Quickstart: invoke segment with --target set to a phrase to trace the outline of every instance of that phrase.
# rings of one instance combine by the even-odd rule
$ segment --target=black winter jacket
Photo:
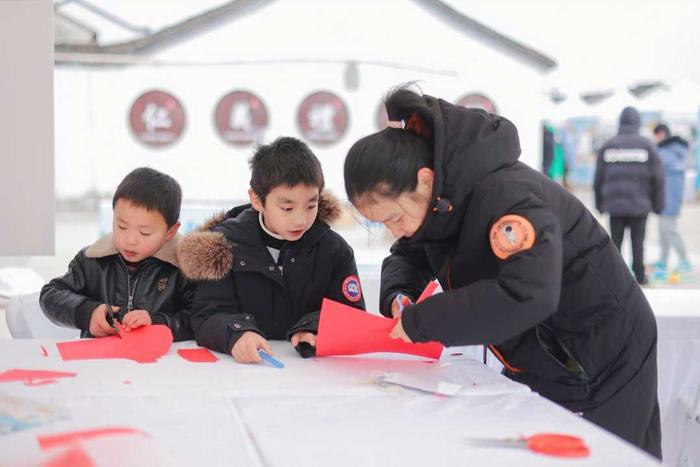
[[[656,405],[656,324],[650,306],[606,232],[581,202],[556,183],[517,160],[520,152],[517,130],[509,120],[479,110],[462,108],[424,95],[434,118],[434,174],[433,200],[424,223],[412,237],[398,240],[382,264],[381,313],[390,317],[392,301],[400,291],[415,300],[430,279],[437,277],[445,292],[405,309],[401,320],[408,337],[417,342],[436,340],[448,346],[486,344],[504,364],[506,375],[570,409],[584,412],[596,410],[625,388],[644,388],[646,400],[639,397],[631,408],[644,421],[628,420],[625,429],[612,428],[620,407],[607,407],[600,423],[639,446],[647,446],[640,438],[650,424],[658,429],[658,410],[656,424],[649,422]],[[507,215],[519,216],[534,228],[533,245],[500,259],[491,244],[492,229]],[[658,437],[654,438],[650,452],[660,452]],[[634,380],[643,373],[643,381]]]
[[[605,142],[598,153],[594,183],[596,209],[602,213],[608,213],[612,216],[621,217],[637,217],[645,216],[652,212],[660,214],[664,206],[664,175],[659,156],[653,143],[639,134],[640,120],[638,112],[632,108],[625,108],[620,117],[620,126],[618,135]]]
[[[182,236],[177,235],[163,246],[155,255],[144,261],[136,272],[130,275],[125,262],[113,244],[111,233],[78,253],[68,266],[68,272],[63,276],[52,280],[41,289],[40,304],[45,315],[55,324],[81,329],[81,337],[92,337],[89,333],[89,324],[92,311],[102,303],[121,307],[119,318],[132,309],[142,309],[148,311],[154,324],[166,324],[171,330],[175,341],[188,340],[193,338],[189,317],[194,288],[193,284],[187,280],[178,268],[176,257],[176,246]]]
[[[328,224],[339,214],[339,207],[325,192],[321,198],[317,220],[298,241],[286,243],[280,253],[279,267],[274,261],[264,243],[259,222],[259,213],[248,205],[238,207],[211,221],[198,232],[187,235],[181,244],[178,253],[184,272],[192,279],[197,280],[194,300],[192,322],[198,344],[223,353],[230,353],[237,340],[246,331],[256,332],[268,339],[290,339],[293,334],[299,331],[317,332],[322,300],[328,298],[364,310],[364,302],[352,249],[341,236],[331,230]],[[298,349],[305,357],[310,355]]]

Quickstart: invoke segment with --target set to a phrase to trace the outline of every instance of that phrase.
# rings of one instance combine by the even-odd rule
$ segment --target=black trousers
[[[637,282],[641,283],[645,282],[644,261],[644,244],[647,215],[634,217],[624,216],[614,216],[610,215],[610,225],[611,237],[617,249],[621,251],[621,247],[625,230],[629,226],[631,237],[633,258],[632,267]]]

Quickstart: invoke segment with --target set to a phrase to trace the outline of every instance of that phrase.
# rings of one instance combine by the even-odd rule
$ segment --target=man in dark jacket
[[[46,316],[55,324],[81,329],[81,337],[103,337],[117,332],[113,319],[122,323],[127,331],[144,325],[161,324],[170,327],[175,341],[192,339],[193,335],[189,321],[189,314],[193,293],[193,286],[179,270],[176,255],[181,197],[180,185],[169,176],[149,168],[139,168],[128,174],[118,187],[113,198],[114,219],[112,233],[98,240],[91,246],[80,251],[70,263],[66,274],[49,282],[41,291],[40,304]]]
[[[631,235],[633,258],[632,267],[636,280],[641,284],[646,284],[643,249],[647,217],[650,212],[660,213],[664,205],[664,177],[659,158],[653,143],[639,134],[640,118],[638,111],[632,107],[626,107],[621,114],[618,134],[604,143],[598,154],[594,184],[596,209],[602,213],[609,213],[611,238],[620,251],[626,227],[630,229]]]
[[[400,89],[386,100],[390,121],[404,121],[356,142],[345,162],[345,180],[349,198],[367,218],[383,223],[399,237],[382,265],[381,312],[390,317],[399,293],[415,301],[428,281],[437,277],[445,292],[405,308],[392,335],[413,342],[438,341],[446,345],[487,345],[504,364],[506,375],[660,458],[661,454],[659,413],[656,390],[656,322],[648,302],[603,228],[577,198],[519,160],[520,147],[516,128],[507,119],[473,109],[465,109],[429,96],[415,97]],[[399,170],[384,170],[395,165],[405,169],[406,179],[413,179],[413,188],[395,189]],[[429,154],[415,164],[410,155],[413,149]]]
[[[314,355],[322,299],[327,298],[364,310],[364,302],[352,248],[327,225],[338,217],[340,209],[336,201],[321,192],[324,182],[320,162],[305,144],[293,138],[280,138],[269,145],[261,146],[251,160],[251,204],[236,208],[206,224],[199,232],[187,235],[179,247],[179,255],[184,272],[192,279],[197,280],[192,319],[196,339],[199,344],[219,352],[230,354],[240,363],[260,362],[259,349],[272,352],[266,339],[288,339],[304,358]]]

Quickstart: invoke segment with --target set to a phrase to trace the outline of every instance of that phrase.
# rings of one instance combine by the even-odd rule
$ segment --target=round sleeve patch
[[[362,297],[361,285],[358,277],[354,275],[350,275],[345,278],[341,286],[342,292],[345,298],[349,301],[354,303],[360,301]]]
[[[523,217],[518,215],[505,215],[498,219],[491,228],[489,236],[491,247],[495,255],[500,259],[506,259],[513,254],[529,249],[535,244],[535,231],[530,221]]]

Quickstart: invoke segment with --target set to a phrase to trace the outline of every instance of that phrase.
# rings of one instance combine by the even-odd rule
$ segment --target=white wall
[[[518,64],[508,62],[482,69],[467,76],[441,76],[429,73],[400,70],[375,65],[359,64],[360,88],[356,91],[347,91],[343,85],[344,64],[261,64],[217,66],[144,66],[116,69],[87,69],[63,67],[56,70],[57,192],[59,197],[78,196],[88,190],[96,190],[109,197],[123,176],[135,166],[148,165],[170,174],[180,181],[187,201],[235,200],[245,198],[249,179],[247,161],[253,150],[252,146],[232,147],[220,139],[212,120],[217,101],[231,90],[250,90],[263,100],[268,110],[269,128],[264,137],[265,143],[281,135],[302,136],[297,126],[297,111],[302,100],[315,90],[329,90],[343,99],[349,111],[349,129],[339,143],[330,146],[310,145],[322,162],[329,188],[344,198],[342,167],[347,150],[360,137],[375,131],[376,111],[386,91],[395,84],[418,79],[423,91],[453,102],[468,92],[475,91],[486,93],[496,104],[500,113],[514,121],[520,133],[524,161],[538,168],[540,159],[540,120],[542,116],[543,96],[540,92],[541,77]],[[151,89],[161,89],[174,95],[184,107],[187,122],[180,140],[167,148],[155,149],[143,146],[131,135],[127,119],[131,104],[141,93]],[[515,73],[519,74],[517,81],[509,78]]]
[[[14,256],[54,254],[54,180],[53,135],[53,4],[50,0],[0,0],[0,141],[2,145],[0,151],[0,256]]]

